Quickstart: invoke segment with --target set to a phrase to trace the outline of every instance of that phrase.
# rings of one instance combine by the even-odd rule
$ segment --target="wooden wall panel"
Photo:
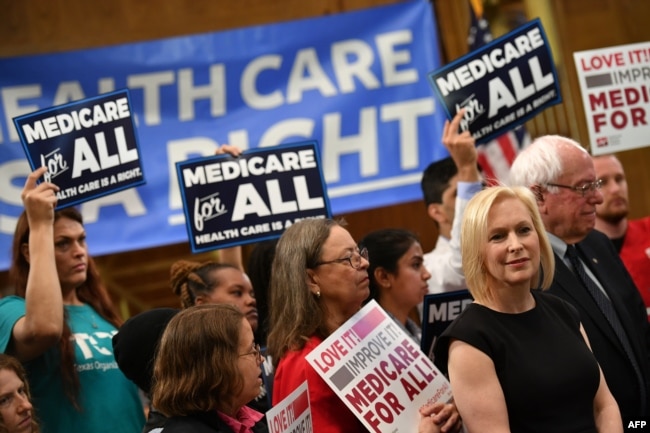
[[[222,1],[204,0],[116,0],[104,2],[92,2],[80,0],[46,0],[22,1],[0,0],[0,57],[17,55],[56,52],[183,35],[223,30],[261,24],[286,21],[354,10],[374,6],[396,3],[397,0],[278,0],[271,1],[255,0]]]
[[[566,111],[566,116],[571,116],[577,127],[577,134],[570,134],[582,144],[588,143],[588,134],[578,80],[572,52],[640,42],[650,41],[650,26],[645,22],[650,14],[650,2],[644,0],[551,0],[554,22],[561,41],[561,64],[565,65],[563,72],[568,86],[561,90],[571,100],[574,108]],[[630,217],[636,218],[650,214],[650,147],[617,153],[626,170],[630,196]]]

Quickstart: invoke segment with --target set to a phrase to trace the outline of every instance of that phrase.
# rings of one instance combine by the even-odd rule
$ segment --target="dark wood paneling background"
[[[563,97],[571,99],[571,105],[563,104],[566,110],[564,116],[573,119],[577,125],[577,129],[565,134],[573,137],[582,143],[588,143],[588,135],[575,65],[573,58],[573,52],[641,42],[650,41],[650,28],[647,24],[647,18],[650,14],[650,2],[646,0],[551,0],[553,18],[558,34],[560,53],[554,53],[555,58],[559,59],[564,82]],[[650,214],[650,147],[646,147],[618,153],[617,155],[625,167],[630,195],[630,218],[637,218]],[[650,145],[650,136],[646,142]]]
[[[115,0],[108,2],[90,2],[83,0],[36,0],[24,1],[0,0],[0,57],[59,52],[212,31],[319,16],[393,3],[397,0],[241,0],[237,1],[179,0]],[[650,40],[650,28],[645,21],[650,14],[650,2],[643,0],[526,0],[537,4],[544,2],[551,14],[542,19],[554,24],[561,53],[554,52],[560,70],[564,103],[546,111],[527,125],[532,134],[556,133],[571,136],[582,142],[588,141],[572,57],[572,51]],[[125,316],[156,306],[176,306],[177,301],[168,287],[168,274],[171,263],[180,258],[204,260],[215,254],[191,255],[188,245],[180,244],[144,251],[130,252],[97,258],[103,275]],[[371,230],[387,227],[407,227],[419,234],[425,251],[434,247],[437,234],[435,227],[425,214],[424,206],[420,201],[401,205],[343,215],[353,236],[359,238]],[[434,4],[445,60],[453,60],[467,51],[466,40],[469,19],[467,2],[463,0],[435,0]],[[650,183],[647,167],[650,160],[650,148],[620,153],[621,157],[628,171],[633,217],[650,214],[650,195],[646,188]],[[501,0],[503,7],[528,9],[526,1]],[[0,287],[6,286],[6,272],[0,275]]]

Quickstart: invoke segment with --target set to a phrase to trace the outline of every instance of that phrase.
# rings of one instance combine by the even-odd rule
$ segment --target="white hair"
[[[557,135],[546,135],[537,138],[517,156],[510,170],[508,185],[513,186],[521,186],[530,187],[534,185],[543,185],[554,181],[561,175],[564,169],[560,151],[564,148],[573,147],[577,148],[586,153],[588,153],[579,143],[570,138]]]

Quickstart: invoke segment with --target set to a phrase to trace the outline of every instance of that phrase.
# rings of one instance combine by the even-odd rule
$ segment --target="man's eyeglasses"
[[[354,253],[350,256],[338,259],[328,261],[318,262],[313,266],[316,267],[323,265],[337,263],[342,263],[347,261],[353,269],[360,269],[362,262],[362,258],[368,261],[368,252],[366,248],[364,248],[359,251]]]
[[[586,196],[588,192],[594,192],[601,189],[603,185],[603,181],[600,179],[593,182],[587,182],[581,185],[577,186],[561,185],[563,184],[546,183],[547,186],[557,187],[561,188],[570,189],[576,192],[582,196],[582,198]]]
[[[239,355],[240,357],[245,356],[253,355],[255,356],[255,360],[259,362],[259,361],[261,357],[261,348],[259,344],[254,344],[253,349],[252,351],[242,354]]]

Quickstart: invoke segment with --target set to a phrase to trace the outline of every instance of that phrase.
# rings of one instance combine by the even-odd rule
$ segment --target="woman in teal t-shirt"
[[[113,432],[135,433],[140,431],[144,423],[143,407],[137,389],[120,371],[113,356],[111,339],[121,322],[100,279],[92,258],[88,255],[85,232],[81,216],[73,207],[55,212],[57,186],[47,182],[35,183],[47,171],[40,167],[28,177],[21,196],[25,210],[18,220],[13,240],[10,278],[14,284],[16,296],[5,297],[0,302],[0,351],[13,355],[23,362],[27,370],[35,408],[43,433],[62,432]]]

